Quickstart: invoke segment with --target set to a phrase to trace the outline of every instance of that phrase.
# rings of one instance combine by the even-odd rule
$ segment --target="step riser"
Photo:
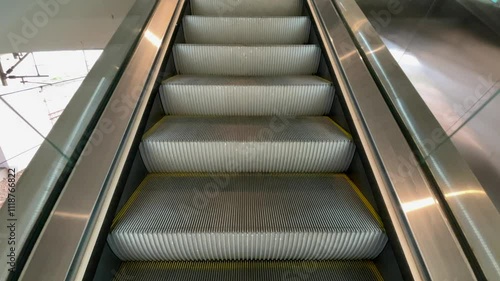
[[[184,261],[223,260],[288,260],[371,259],[376,257],[385,246],[386,240],[383,232],[373,233],[306,233],[232,233],[228,234],[206,233],[187,233],[165,234],[146,233],[114,234],[109,240],[115,253],[122,261]]]
[[[193,15],[216,16],[222,17],[239,16],[245,16],[249,17],[258,16],[298,16],[302,14],[302,0],[275,0],[271,1],[267,0],[191,0],[191,7]]]
[[[330,85],[256,86],[230,86],[208,85],[182,85],[169,84],[162,86],[161,99],[166,114],[181,115],[242,116],[290,115],[298,116],[313,115],[323,115],[329,113],[333,102],[334,94],[334,88]]]
[[[188,142],[180,143],[152,143],[142,143],[140,147],[141,154],[148,170],[153,173],[162,172],[344,172],[349,166],[355,151],[354,146],[348,143],[306,143],[302,142],[290,143],[264,143],[260,142],[230,143],[225,142],[213,143]]]
[[[257,46],[253,47],[245,46],[227,46],[178,44],[174,46],[173,54],[178,74],[215,75],[238,76],[267,76],[290,75],[310,75],[316,73],[318,68],[321,54],[320,48],[314,45],[288,46]]]
[[[307,17],[285,18],[218,18],[206,17],[188,16],[184,18],[183,24],[186,42],[190,44],[237,44],[252,45],[261,44],[265,45],[276,44],[303,44],[308,41],[310,28],[310,21]]]
[[[292,116],[284,117],[193,117],[167,116],[146,133],[140,146],[141,155],[147,168],[151,172],[343,172],[348,168],[354,153],[355,147],[350,136],[327,117],[296,117]]]

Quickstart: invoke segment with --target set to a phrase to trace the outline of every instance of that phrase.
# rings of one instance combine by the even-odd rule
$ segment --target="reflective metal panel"
[[[139,121],[143,114],[160,66],[163,58],[159,53],[164,55],[166,51],[162,42],[169,41],[178,18],[177,5],[185,2],[174,0],[163,0],[158,3],[156,9],[141,38],[134,54],[124,72],[99,122],[83,152],[40,236],[22,273],[20,280],[81,280],[84,274],[101,227],[122,167],[136,133]]]
[[[500,240],[497,235],[500,231],[500,215],[491,200],[441,126],[406,76],[373,27],[354,1],[342,0],[335,1],[353,34],[356,38],[380,84],[401,119],[422,156],[421,161],[428,166],[442,194],[466,238],[487,278],[492,281],[500,278]]]
[[[325,29],[319,31],[324,40],[330,44],[327,53],[344,94],[344,99],[365,152],[373,170],[381,193],[398,236],[401,247],[407,258],[413,278],[417,280],[475,280],[476,278],[455,235],[452,230],[444,212],[433,192],[431,187],[398,126],[364,63],[343,23],[331,2],[327,0],[307,0],[313,8],[313,16]]]
[[[18,274],[22,266],[22,262],[29,253],[29,249],[23,248],[37,238],[39,224],[43,225],[48,212],[50,212],[63,184],[74,165],[85,141],[85,136],[94,124],[102,110],[100,106],[105,102],[112,87],[112,83],[119,78],[120,67],[127,62],[128,55],[146,22],[155,3],[151,0],[140,0],[132,8],[104,50],[99,60],[91,70],[58,120],[42,144],[17,184],[16,196],[18,199],[16,203],[16,269],[15,273],[9,272],[7,263],[8,257],[0,254],[0,281],[8,278],[9,273]],[[7,244],[8,230],[5,226],[0,231],[0,252],[6,253],[12,245]],[[0,213],[0,221],[6,222],[9,217],[7,208],[1,208]]]

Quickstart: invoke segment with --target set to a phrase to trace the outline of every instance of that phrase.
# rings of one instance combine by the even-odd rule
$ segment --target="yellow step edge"
[[[381,218],[373,207],[368,200],[363,194],[353,181],[346,175],[344,174],[342,174],[343,176],[348,182],[361,200],[373,216],[377,221],[382,229],[384,226]]]
[[[348,138],[352,140],[353,139],[351,134],[347,131],[341,126],[339,124],[329,117],[327,117],[333,124],[345,134]]]
[[[135,190],[125,204],[118,213],[113,220],[111,228],[112,231],[115,228],[117,223],[121,220],[128,210],[133,204],[146,185],[152,178],[148,175]]]
[[[368,264],[368,266],[372,272],[373,272],[375,276],[378,281],[384,281],[384,280],[380,272],[374,263],[370,261]]]

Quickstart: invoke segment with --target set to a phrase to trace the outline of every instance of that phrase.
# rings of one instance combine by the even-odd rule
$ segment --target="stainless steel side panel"
[[[364,151],[373,170],[384,201],[398,237],[400,245],[408,261],[411,273],[415,280],[477,280],[451,227],[412,151],[371,76],[332,2],[328,0],[308,0],[314,20],[320,25],[318,29],[324,42],[327,42],[326,51],[342,90],[347,108],[350,113]]]
[[[345,0],[334,0],[336,4],[364,52],[379,81],[417,146],[422,157],[421,161],[427,165],[435,179],[439,188],[473,251],[486,277],[490,280],[498,280],[500,276],[500,215],[495,206],[446,133],[404,73],[371,24],[357,5],[355,1]]]
[[[179,7],[184,5],[184,0],[160,0],[139,42],[135,52],[116,87],[108,105],[91,137],[94,141],[88,143],[65,187],[38,240],[21,275],[20,280],[81,280],[85,272],[100,229],[123,166],[130,149],[158,73],[180,13]]]

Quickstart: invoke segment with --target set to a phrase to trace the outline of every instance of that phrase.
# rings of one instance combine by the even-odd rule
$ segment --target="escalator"
[[[98,281],[197,280],[476,280],[476,274],[431,183],[370,72],[360,55],[334,4],[328,0],[159,0],[126,67],[117,81],[95,127],[30,253],[18,280],[93,280]]]
[[[165,80],[160,87],[160,99],[165,116],[144,134],[140,146],[140,154],[148,174],[116,215],[107,240],[111,250],[122,262],[114,280],[235,280],[276,280],[304,275],[312,280],[381,280],[382,276],[371,260],[377,257],[386,246],[387,238],[381,219],[369,201],[345,173],[350,166],[356,147],[350,134],[328,116],[333,107],[335,87],[326,75],[321,75],[322,49],[315,43],[310,17],[306,17],[301,0],[257,1],[238,1],[229,6],[223,1],[192,0],[189,14],[182,18],[183,40],[173,46],[172,54],[177,74]]]

